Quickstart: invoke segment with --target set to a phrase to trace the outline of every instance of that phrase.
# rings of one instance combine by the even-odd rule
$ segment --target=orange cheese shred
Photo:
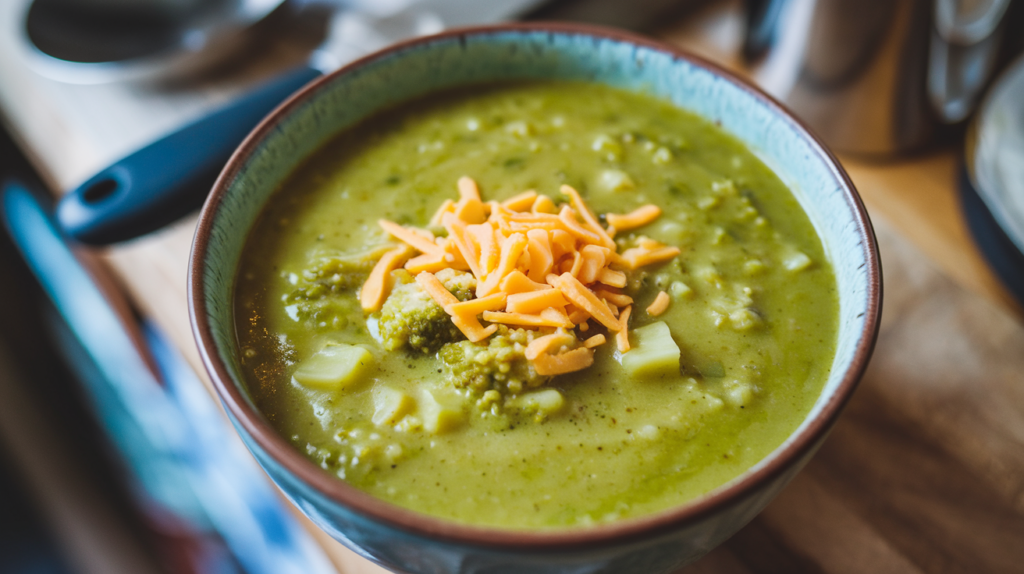
[[[525,211],[530,209],[534,204],[538,195],[533,189],[514,196],[501,203],[504,208],[514,211]]]
[[[614,248],[615,244],[577,191],[572,187],[564,184],[561,188],[561,192],[570,197],[572,205],[580,214],[586,223],[599,237],[601,244],[609,248]]]
[[[479,189],[476,181],[469,177],[463,176],[458,179],[457,186],[461,200],[469,199],[481,201],[481,197],[479,193]]]
[[[416,276],[415,280],[434,301],[451,316],[454,324],[472,342],[478,342],[492,335],[497,329],[497,325],[491,325],[485,328],[479,322],[474,315],[462,314],[453,314],[452,307],[459,302],[457,298],[449,292],[435,276],[428,272],[422,272]]]
[[[526,248],[527,242],[525,235],[518,233],[514,233],[502,243],[500,259],[496,268],[489,272],[483,281],[478,282],[476,295],[480,297],[488,295],[498,288],[503,277],[512,271],[520,256]]]
[[[566,185],[559,189],[569,202],[558,207],[551,198],[530,189],[503,201],[482,201],[478,184],[467,176],[457,181],[458,200],[445,200],[429,220],[432,226],[444,226],[448,237],[437,238],[429,231],[380,219],[379,226],[403,244],[382,254],[360,291],[360,304],[368,313],[379,310],[388,294],[390,273],[402,266],[413,275],[420,288],[449,315],[454,325],[472,342],[481,342],[493,335],[502,324],[534,331],[524,352],[538,373],[547,376],[572,372],[591,366],[595,349],[614,337],[619,352],[629,351],[628,324],[634,301],[620,290],[628,285],[627,271],[665,262],[680,254],[680,249],[640,236],[634,246],[620,253],[612,238],[617,231],[634,229],[651,223],[661,215],[661,208],[648,204],[625,214],[605,214],[606,229],[576,189]],[[475,298],[460,302],[434,274],[447,269],[471,272],[476,281]],[[646,311],[653,316],[661,315],[671,302],[667,294],[661,291]],[[598,323],[608,330],[583,340],[582,334]]]
[[[446,199],[431,218],[429,225],[434,226],[438,226],[442,224],[442,218],[445,213],[450,213],[454,211],[455,202],[450,199]]]
[[[617,348],[620,353],[627,353],[630,349],[630,345],[628,337],[628,320],[630,316],[632,308],[631,306],[627,306],[622,311],[619,317],[620,327],[615,334]]]
[[[450,306],[460,302],[451,292],[450,293],[436,277],[433,273],[427,272],[422,272],[414,277],[418,285],[443,309],[450,314],[449,310]]]
[[[582,240],[587,243],[598,244],[601,240],[597,234],[584,228],[577,220],[572,208],[568,205],[564,205],[558,214],[560,219],[566,230],[574,236]]]
[[[527,249],[530,256],[530,264],[528,267],[528,276],[535,281],[541,281],[550,271],[554,262],[554,256],[552,250],[550,239],[550,235],[546,230],[540,229],[529,229],[527,233],[528,244]]]
[[[428,271],[434,273],[443,269],[453,267],[452,262],[447,260],[447,253],[436,254],[430,253],[425,253],[408,260],[405,264],[404,268],[414,275],[424,271]]]
[[[442,216],[443,225],[449,234],[449,238],[456,247],[473,274],[478,277],[482,276],[479,264],[479,259],[477,254],[466,240],[465,236],[466,228],[466,224],[460,220],[453,214],[447,213]]]
[[[558,289],[548,288],[547,289],[514,294],[508,295],[507,304],[507,309],[510,312],[523,313],[538,313],[549,307],[557,307],[562,308],[569,303]]]
[[[593,364],[593,349],[582,347],[558,355],[542,354],[537,357],[533,360],[533,364],[538,374],[545,376],[553,376],[578,371],[587,368]]]
[[[605,252],[609,249],[593,245],[585,245],[580,252],[583,260],[578,273],[574,273],[581,282],[585,284],[590,284],[596,282],[606,263],[606,256]]]
[[[550,353],[559,347],[572,345],[576,340],[575,334],[560,330],[553,333],[539,337],[529,343],[524,353],[525,357],[529,360],[532,360],[544,353]]]
[[[679,255],[680,251],[677,247],[662,246],[653,249],[642,246],[625,250],[621,255],[621,260],[626,267],[630,270],[634,270],[644,266],[665,262]]]
[[[664,313],[667,309],[671,301],[670,296],[664,291],[660,291],[653,302],[646,309],[647,313],[652,316],[658,316]]]
[[[594,290],[595,294],[600,298],[605,300],[619,307],[624,307],[632,303],[633,299],[627,295],[607,290],[608,289],[599,288]]]
[[[359,297],[361,306],[364,312],[374,312],[380,309],[388,293],[387,286],[388,276],[392,270],[399,268],[406,259],[411,255],[412,251],[408,246],[402,245],[386,252],[374,266],[369,276],[362,286]]]
[[[623,272],[607,268],[603,268],[598,274],[597,281],[601,283],[612,287],[623,288],[627,285],[627,277]]]
[[[618,214],[610,213],[606,214],[606,219],[608,223],[618,231],[629,230],[644,226],[656,219],[661,215],[662,211],[657,205],[649,204],[641,207],[627,214]]]
[[[450,313],[453,315],[470,315],[475,316],[487,311],[499,310],[505,307],[507,297],[505,293],[498,292],[487,296],[454,303],[450,305]]]
[[[483,319],[488,322],[532,327],[558,327],[571,328],[574,326],[568,321],[568,317],[549,316],[529,314],[486,311],[482,315]]]
[[[437,254],[443,254],[443,249],[433,241],[433,235],[426,231],[422,231],[423,235],[412,230],[387,220],[382,219],[377,222],[387,233],[404,242],[410,246],[424,253]]]
[[[505,276],[499,285],[500,289],[509,295],[547,289],[551,289],[551,286],[545,283],[539,283],[530,279],[519,270],[514,270]]]
[[[578,281],[575,277],[568,273],[564,273],[556,278],[553,284],[549,275],[549,282],[559,289],[567,299],[579,308],[584,310],[610,330],[619,330],[619,322],[604,303],[591,291]]]
[[[545,195],[539,195],[534,202],[531,209],[532,213],[544,213],[553,214],[557,213],[557,207],[552,199]]]

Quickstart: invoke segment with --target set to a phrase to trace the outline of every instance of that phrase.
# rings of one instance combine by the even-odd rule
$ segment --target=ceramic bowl
[[[833,155],[777,102],[723,70],[666,45],[608,29],[554,24],[516,24],[455,31],[402,43],[358,61],[307,86],[277,109],[248,137],[226,166],[201,214],[190,263],[190,311],[201,355],[230,417],[246,445],[273,480],[299,509],[330,535],[366,557],[398,572],[427,573],[528,572],[535,573],[655,573],[671,571],[700,557],[746,524],[781,490],[820,445],[864,371],[873,348],[880,316],[881,278],[876,244],[868,218],[854,187]],[[769,456],[732,481],[687,504],[645,517],[592,527],[550,531],[514,531],[463,525],[402,509],[358,491],[314,465],[282,438],[255,408],[242,377],[232,314],[234,276],[248,231],[277,185],[303,160],[341,130],[380,109],[440,89],[481,82],[532,78],[585,80],[654,94],[711,120],[744,142],[792,188],[823,240],[825,251],[835,267],[840,298],[839,336],[831,374],[811,412],[789,438]]]

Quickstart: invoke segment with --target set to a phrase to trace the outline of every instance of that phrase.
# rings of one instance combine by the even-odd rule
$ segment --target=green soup
[[[806,416],[827,378],[835,348],[838,308],[834,275],[811,223],[786,186],[744,146],[709,122],[652,97],[599,86],[573,83],[528,83],[479,87],[435,95],[380,114],[344,132],[297,169],[275,195],[249,237],[237,281],[235,317],[247,383],[257,405],[279,432],[325,471],[393,504],[460,522],[509,528],[571,527],[641,516],[683,503],[733,479],[778,447]],[[681,249],[671,261],[626,272],[634,310],[629,320],[631,350],[622,355],[611,343],[596,348],[591,367],[530,386],[510,374],[478,377],[471,386],[452,382],[460,373],[442,339],[459,336],[450,329],[427,333],[416,348],[381,341],[380,313],[365,314],[358,300],[360,288],[381,251],[397,244],[378,227],[378,219],[424,228],[444,199],[457,199],[456,182],[463,175],[477,180],[483,200],[502,200],[531,189],[563,204],[560,185],[573,185],[596,213],[627,213],[648,203],[661,207],[662,215],[647,225],[615,236],[621,250],[643,236]],[[626,357],[649,348],[658,324],[665,325],[679,357],[653,370],[626,369]],[[342,385],[303,376],[329,349],[358,350]],[[645,310],[663,290],[671,301],[657,318]],[[393,288],[416,286],[394,271]],[[592,320],[584,337],[608,332]]]

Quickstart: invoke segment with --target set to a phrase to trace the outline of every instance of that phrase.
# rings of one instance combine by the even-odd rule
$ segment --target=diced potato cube
[[[709,210],[719,205],[721,201],[720,197],[716,196],[705,196],[697,200],[697,206],[702,210]]]
[[[557,413],[561,411],[565,406],[565,400],[561,393],[555,389],[548,388],[527,393],[520,396],[511,401],[511,406],[536,414],[542,419]]]
[[[611,192],[629,191],[635,188],[635,184],[631,177],[626,173],[620,170],[611,169],[603,171],[600,176],[598,187]]]
[[[654,164],[659,165],[664,165],[669,163],[673,158],[672,153],[667,148],[663,147],[659,147],[652,156],[652,160]]]
[[[758,275],[766,269],[764,262],[759,259],[753,258],[744,262],[743,269],[746,274],[752,276]]]
[[[592,150],[604,154],[610,159],[616,159],[621,156],[622,149],[619,143],[605,133],[597,136],[591,145]]]
[[[722,386],[725,392],[723,397],[725,402],[734,407],[742,407],[748,404],[752,401],[754,393],[754,388],[749,382],[738,380],[732,380],[727,382]]]
[[[660,431],[657,426],[651,425],[643,425],[637,432],[637,436],[649,440],[657,440],[661,435]]]
[[[416,405],[415,400],[404,392],[388,387],[378,387],[373,393],[374,413],[371,420],[374,424],[379,425],[393,426],[407,414],[413,411]]]
[[[673,297],[680,298],[684,298],[688,299],[692,297],[694,293],[692,289],[685,283],[681,281],[673,281],[670,286],[670,292]]]
[[[506,124],[505,129],[508,133],[518,137],[526,137],[533,134],[533,129],[531,125],[523,121],[515,121]]]
[[[783,261],[783,267],[788,271],[794,272],[803,270],[807,268],[812,264],[812,260],[805,254],[798,251],[794,251],[785,257]]]
[[[739,331],[745,331],[757,326],[761,323],[761,319],[759,315],[749,308],[744,308],[729,313],[729,319],[733,328]]]
[[[667,375],[678,375],[680,371],[680,351],[672,337],[668,325],[664,322],[657,322],[633,330],[631,334],[635,337],[636,343],[630,350],[620,356],[620,361],[625,370],[631,375],[639,379],[649,378]]]
[[[296,381],[306,387],[319,390],[334,391],[348,387],[361,380],[374,364],[374,356],[366,349],[359,346],[340,344],[333,344],[325,347],[317,353],[301,362],[293,375]]]
[[[447,395],[438,391],[423,390],[418,412],[421,416],[424,430],[431,434],[441,434],[452,430],[458,427],[464,422],[465,416],[462,401],[459,397]]]
[[[718,195],[730,197],[734,197],[738,195],[738,191],[733,181],[729,180],[724,180],[724,181],[712,183],[712,191]]]

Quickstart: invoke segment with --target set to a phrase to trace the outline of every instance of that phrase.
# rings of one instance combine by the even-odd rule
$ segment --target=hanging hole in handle
[[[101,202],[108,198],[120,189],[120,183],[115,179],[111,177],[107,177],[92,184],[82,192],[82,199],[87,203],[93,204]]]

